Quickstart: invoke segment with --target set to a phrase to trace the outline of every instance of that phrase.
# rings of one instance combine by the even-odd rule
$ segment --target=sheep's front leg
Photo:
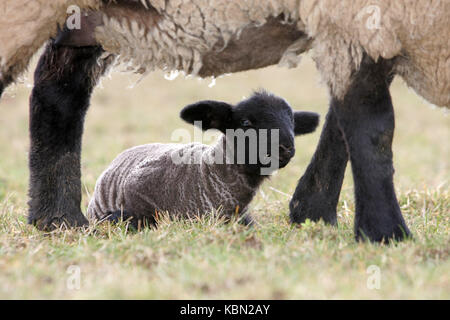
[[[7,75],[3,74],[0,78],[0,98],[1,98],[4,91],[7,87],[9,84],[13,82],[13,78],[9,75]],[[1,75],[1,70],[0,73]]]
[[[104,70],[106,63],[97,63],[102,51],[101,47],[90,47],[80,48],[58,47],[52,41],[47,47],[38,64],[35,74],[35,84],[30,101],[30,136],[31,140],[29,158],[30,175],[29,196],[29,223],[36,225],[40,229],[48,230],[64,223],[68,226],[82,226],[89,223],[80,211],[81,193],[81,175],[80,164],[81,142],[84,118],[89,105],[90,96],[98,78]]]
[[[308,219],[315,221],[322,220],[333,225],[337,223],[337,218],[336,209],[348,159],[346,147],[333,110],[334,109],[330,108],[320,138],[319,144],[311,161],[305,173],[300,180],[290,203],[290,218],[293,223],[301,223]]]
[[[395,125],[393,107],[390,95],[389,88],[392,78],[391,71],[393,62],[380,59],[376,64],[371,58],[366,56],[361,63],[360,69],[353,79],[352,83],[343,99],[333,98],[332,105],[348,146],[354,180],[356,212],[355,223],[355,235],[357,240],[367,239],[378,242],[385,242],[391,239],[401,240],[411,234],[406,225],[401,213],[394,189],[393,178],[394,169],[393,164],[392,143]]]

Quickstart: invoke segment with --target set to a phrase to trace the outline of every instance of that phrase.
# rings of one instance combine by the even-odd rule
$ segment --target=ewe
[[[309,112],[294,112],[285,100],[265,92],[259,92],[234,106],[223,102],[211,101],[203,101],[184,107],[180,116],[189,123],[196,124],[201,123],[202,130],[217,129],[223,133],[215,145],[211,146],[197,143],[183,144],[164,144],[156,143],[139,146],[126,150],[117,157],[98,179],[88,210],[88,217],[115,220],[123,215],[123,219],[130,219],[135,227],[139,223],[154,224],[156,212],[166,211],[173,215],[183,216],[200,215],[219,209],[228,218],[235,214],[239,214],[245,224],[251,224],[252,220],[247,213],[248,206],[258,188],[265,178],[275,169],[286,166],[295,153],[294,136],[314,131],[318,123],[319,115]]]

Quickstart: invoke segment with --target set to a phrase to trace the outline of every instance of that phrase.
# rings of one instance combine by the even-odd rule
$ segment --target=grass
[[[308,222],[297,228],[288,222],[288,201],[316,146],[321,131],[296,139],[297,155],[289,165],[265,183],[252,204],[253,212],[259,224],[248,230],[236,223],[224,224],[215,216],[189,221],[169,221],[163,218],[158,229],[128,232],[126,223],[93,225],[87,230],[58,230],[51,233],[43,233],[26,224],[28,123],[27,108],[31,82],[10,88],[0,103],[0,298],[54,298],[73,299],[83,298],[220,299],[293,299],[316,298],[450,299],[450,245],[449,155],[450,121],[444,110],[430,107],[397,79],[393,85],[392,93],[397,116],[394,145],[395,179],[400,204],[407,223],[414,234],[414,240],[383,246],[367,243],[355,243],[353,235],[354,204],[351,175],[348,170],[338,208],[339,227],[335,228],[319,223]],[[297,70],[272,68],[244,73],[218,79],[216,86],[208,88],[209,80],[179,79],[167,82],[161,73],[152,74],[133,89],[126,89],[137,80],[129,75],[114,74],[112,79],[106,79],[95,93],[86,124],[82,165],[84,190],[82,208],[85,209],[97,177],[118,153],[127,147],[150,142],[169,142],[172,132],[178,128],[193,129],[179,120],[178,111],[185,105],[201,99],[214,99],[236,102],[256,88],[263,87],[286,98],[297,109],[318,111],[325,118],[328,96],[308,56]],[[372,264],[380,268],[380,289],[369,289],[367,283],[371,275],[367,270]],[[80,288],[73,288],[73,273],[73,269],[80,272]]]

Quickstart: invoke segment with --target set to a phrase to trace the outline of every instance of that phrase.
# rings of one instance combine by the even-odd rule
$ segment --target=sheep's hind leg
[[[357,240],[369,239],[370,241],[385,242],[391,239],[401,240],[409,236],[410,232],[402,216],[395,192],[393,181],[394,170],[393,165],[392,143],[395,125],[394,112],[389,89],[393,76],[391,72],[393,64],[391,60],[380,59],[377,63],[366,55],[361,64],[360,69],[353,77],[352,83],[343,99],[333,99],[332,105],[348,146],[354,180],[356,213],[355,220],[355,236]]]
[[[337,224],[337,218],[336,209],[348,160],[348,156],[345,144],[334,113],[332,108],[330,108],[320,138],[319,144],[311,161],[305,173],[300,180],[290,203],[290,218],[293,223],[301,223],[308,219],[315,221],[322,220],[333,225]]]
[[[49,230],[62,224],[72,227],[89,224],[80,209],[81,195],[81,173],[80,164],[81,142],[84,118],[89,105],[90,96],[98,79],[105,69],[107,64],[105,59],[101,64],[98,59],[102,53],[101,47],[90,47],[76,48],[56,46],[52,40],[48,45],[38,64],[35,74],[35,84],[30,101],[30,136],[31,140],[29,158],[30,175],[29,194],[29,223],[34,224],[38,229]]]

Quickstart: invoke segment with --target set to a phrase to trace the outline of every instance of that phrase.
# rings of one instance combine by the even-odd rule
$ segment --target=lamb
[[[217,209],[228,219],[233,215],[239,215],[243,223],[249,225],[253,221],[248,212],[248,206],[258,188],[274,169],[285,167],[295,154],[294,136],[314,131],[318,123],[318,115],[310,112],[293,111],[286,101],[266,92],[260,91],[233,107],[227,103],[215,101],[201,101],[183,108],[180,116],[189,123],[200,125],[203,130],[212,129],[219,129],[223,134],[213,146],[198,143],[182,144],[164,144],[156,143],[134,147],[121,153],[102,174],[98,180],[88,208],[88,217],[100,220],[109,219],[115,221],[119,218],[130,219],[133,226],[137,228],[141,225],[154,225],[156,212],[168,212],[172,215],[184,217],[209,213]],[[271,163],[259,155],[269,155]]]
[[[430,102],[440,106],[450,107],[450,40],[448,30],[450,19],[450,2],[437,0],[356,0],[352,1],[328,0],[56,0],[49,4],[45,1],[4,0],[0,6],[9,9],[0,18],[0,92],[22,72],[32,54],[50,37],[57,37],[49,42],[37,68],[35,86],[31,99],[30,128],[31,141],[29,222],[41,229],[50,229],[55,225],[81,226],[87,223],[79,208],[81,196],[80,162],[82,126],[93,88],[100,77],[113,64],[145,75],[155,69],[176,70],[203,77],[258,68],[275,64],[296,66],[302,53],[311,49],[317,66],[330,92],[330,107],[318,147],[309,167],[299,182],[290,205],[291,222],[299,223],[307,219],[337,223],[336,207],[347,162],[351,160],[355,186],[355,238],[374,241],[401,240],[411,235],[401,214],[393,186],[392,143],[394,128],[394,114],[388,86],[395,75],[400,75],[410,87]],[[57,33],[57,23],[62,24],[68,4],[75,4],[84,9],[81,30],[64,29]]]

